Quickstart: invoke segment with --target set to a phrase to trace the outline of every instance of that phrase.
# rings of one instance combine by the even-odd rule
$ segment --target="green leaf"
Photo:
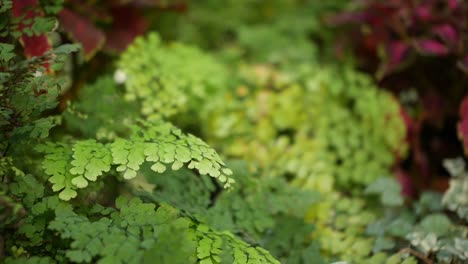
[[[135,178],[137,174],[137,172],[131,169],[127,169],[123,175],[124,179],[129,180]]]
[[[163,164],[159,162],[155,163],[151,166],[151,168],[152,170],[159,173],[162,173],[166,170],[166,166]]]
[[[419,225],[419,227],[423,232],[428,233],[434,233],[438,236],[446,235],[452,226],[451,222],[447,216],[443,214],[432,214],[425,217],[424,218]]]
[[[88,183],[84,177],[80,176],[78,177],[73,178],[71,182],[73,183],[71,184],[73,184],[79,188],[83,188],[87,187]]]
[[[14,49],[14,45],[6,43],[0,43],[0,62],[7,62],[10,60],[15,57]]]
[[[383,237],[384,236],[379,236],[375,241],[373,251],[374,253],[384,251],[393,249],[396,245],[395,241],[389,238]]]
[[[59,194],[59,198],[65,201],[67,201],[71,199],[76,197],[77,196],[77,192],[74,190],[70,188],[64,188]]]
[[[63,44],[53,49],[53,53],[58,54],[68,54],[79,51],[79,50],[81,47],[81,45],[79,44]]]
[[[401,195],[401,187],[395,179],[387,177],[383,177],[378,179],[374,182],[372,184],[368,185],[364,192],[367,194],[377,194],[380,196],[380,200],[383,205],[390,206],[399,206],[403,205],[404,201]]]

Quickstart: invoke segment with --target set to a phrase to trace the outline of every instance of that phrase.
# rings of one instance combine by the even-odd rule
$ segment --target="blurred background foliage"
[[[465,169],[468,131],[467,67],[468,63],[467,3],[460,0],[323,1],[313,0],[130,0],[126,1],[110,0],[28,0],[3,2],[0,11],[7,14],[11,2],[13,12],[0,18],[0,42],[18,39],[14,46],[0,46],[1,69],[11,69],[6,54],[14,53],[23,60],[45,55],[45,61],[35,62],[61,80],[59,92],[48,95],[49,103],[20,124],[33,124],[25,128],[14,121],[19,117],[2,110],[6,154],[13,138],[46,138],[50,127],[57,126],[50,137],[63,141],[93,139],[106,143],[131,134],[131,128],[140,117],[152,121],[165,118],[184,131],[203,139],[220,154],[234,172],[235,188],[225,192],[220,184],[187,168],[165,171],[155,177],[148,166],[142,165],[135,179],[124,184],[118,176],[81,189],[73,210],[50,193],[27,194],[24,186],[44,184],[45,176],[13,178],[25,168],[41,176],[38,159],[28,163],[17,160],[25,151],[25,146],[17,147],[12,154],[2,156],[0,166],[2,175],[10,175],[13,186],[0,191],[2,232],[0,257],[7,256],[9,262],[33,261],[84,262],[107,259],[107,253],[89,251],[79,229],[67,229],[68,224],[94,231],[104,226],[122,240],[127,229],[112,225],[111,221],[127,221],[120,209],[128,207],[153,220],[159,225],[158,217],[167,217],[175,221],[161,230],[162,244],[149,244],[131,240],[121,259],[123,263],[130,262],[133,246],[139,260],[149,263],[157,257],[164,263],[204,262],[209,263],[244,263],[237,253],[255,247],[254,255],[271,264],[276,259],[283,263],[414,263],[465,263],[468,259],[468,175]],[[82,50],[65,56],[59,69],[46,55],[56,48],[69,43],[81,44]],[[27,35],[27,25],[20,13],[22,5],[40,7],[40,12],[24,11],[38,30]],[[40,244],[43,237],[67,242],[55,249]],[[158,255],[154,252],[169,245],[181,249]],[[137,197],[142,200],[115,201],[119,194]],[[35,83],[34,70],[28,69],[25,79]],[[85,213],[95,200],[104,207]],[[227,246],[222,254],[217,245],[223,241]],[[35,90],[29,97],[42,99]],[[62,123],[51,119],[52,114],[61,118]],[[57,21],[55,30],[47,18]],[[102,241],[112,240],[113,236],[102,236]],[[53,75],[43,74],[44,83]],[[170,232],[176,232],[178,240],[170,237]],[[137,226],[143,218],[131,222]],[[41,120],[39,132],[34,129]],[[2,82],[3,88],[13,84]],[[156,210],[146,203],[158,205]],[[172,258],[180,252],[184,257]]]

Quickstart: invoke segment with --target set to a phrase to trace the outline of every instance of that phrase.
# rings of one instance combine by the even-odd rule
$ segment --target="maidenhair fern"
[[[246,157],[269,174],[293,174],[301,184],[307,183],[311,187],[330,189],[335,184],[343,189],[355,185],[363,186],[388,173],[395,160],[395,155],[403,155],[405,150],[404,140],[405,129],[397,102],[386,92],[377,90],[368,77],[352,70],[348,66],[337,69],[316,66],[296,69],[298,73],[279,72],[266,66],[259,66],[245,69],[246,74],[246,95],[239,96],[235,94],[223,95],[214,106],[207,106],[205,115],[208,142],[222,147],[224,151],[235,157]],[[249,88],[250,85],[262,85],[259,89]]]
[[[365,193],[363,186],[373,183],[376,179],[389,174],[396,155],[403,155],[405,130],[399,114],[398,105],[390,95],[375,88],[367,77],[351,70],[346,66],[339,69],[309,66],[294,68],[295,73],[263,65],[241,67],[241,72],[246,84],[234,92],[225,94],[215,103],[206,107],[203,116],[207,128],[205,132],[210,143],[220,148],[232,157],[247,157],[251,168],[266,176],[286,177],[294,185],[322,192],[322,200],[309,208],[306,218],[315,224],[316,229],[311,236],[320,241],[319,250],[330,260],[340,258],[361,264],[380,242],[365,233],[366,226],[376,220],[379,214],[372,208],[364,208],[365,199],[345,196],[336,191],[336,187],[347,192]],[[388,179],[393,184],[382,193],[376,193],[378,187],[370,188],[367,192],[379,195],[385,205],[400,205],[402,201],[398,184]],[[366,104],[361,102],[360,95],[366,98]]]
[[[190,220],[179,218],[173,208],[163,206],[155,210],[155,204],[146,204],[136,199],[128,201],[120,197],[116,202],[117,209],[109,212],[102,211],[103,216],[97,221],[93,221],[84,215],[80,215],[71,210],[64,210],[57,212],[57,217],[49,224],[49,229],[57,231],[61,237],[71,241],[70,249],[65,252],[66,258],[73,262],[82,263],[90,263],[95,259],[99,259],[98,263],[142,263],[145,252],[152,248],[156,242],[160,239],[159,235],[169,231],[182,235],[176,246],[179,250],[179,254],[184,254],[184,258],[187,263],[193,262],[193,252],[196,246],[194,236],[189,233]],[[163,255],[170,252],[161,251],[160,258],[164,259]],[[171,258],[176,259],[177,255]]]
[[[217,230],[227,230],[239,236],[248,242],[259,245],[273,253],[274,256],[288,263],[301,263],[302,256],[308,250],[318,246],[307,239],[307,235],[302,232],[293,232],[295,229],[289,229],[282,232],[276,231],[286,224],[294,224],[297,230],[313,230],[314,224],[304,221],[304,215],[310,205],[317,201],[318,197],[317,193],[303,190],[289,186],[284,180],[272,178],[255,178],[258,176],[249,172],[244,162],[237,161],[227,164],[236,171],[236,187],[228,192],[222,192],[213,199],[212,194],[216,193],[213,184],[205,181],[203,177],[197,177],[188,170],[184,170],[180,173],[171,173],[170,177],[147,177],[149,182],[156,185],[152,196],[144,192],[140,193],[144,198],[159,202],[166,201],[177,208],[181,208],[183,213],[208,225]],[[277,244],[272,240],[272,236],[277,241],[283,241],[296,244],[295,251],[289,252],[284,244]],[[310,252],[316,260],[320,259],[317,250]]]
[[[134,178],[143,163],[147,161],[152,163],[151,169],[158,173],[163,173],[169,163],[171,170],[177,170],[185,165],[191,169],[196,169],[201,175],[209,175],[219,180],[226,189],[235,181],[229,177],[233,172],[229,169],[224,167],[224,163],[215,151],[198,138],[191,135],[186,135],[169,123],[155,121],[153,122],[141,122],[140,126],[134,125],[132,128],[133,132],[129,139],[118,138],[112,143],[101,143],[94,140],[88,140],[78,141],[70,144],[64,143],[53,143],[49,142],[38,146],[37,151],[44,154],[43,168],[48,175],[54,191],[60,191],[59,198],[69,200],[77,196],[76,189],[87,187],[89,181],[95,182],[98,176],[110,171],[112,165],[116,166],[117,171],[122,172],[123,178],[128,180]]]
[[[399,105],[391,95],[376,88],[368,77],[346,68],[339,68],[339,72],[334,70],[324,71],[307,80],[308,88],[317,92],[315,114],[318,119],[316,129],[317,137],[326,142],[326,146],[335,161],[334,171],[338,185],[345,188],[353,184],[365,185],[370,183],[380,176],[388,174],[388,170],[395,161],[395,157],[404,155],[405,149],[405,127],[400,115]],[[337,74],[343,77],[334,82],[329,82]]]
[[[218,231],[192,218],[185,217],[176,209],[163,203],[146,203],[137,198],[129,199],[120,196],[115,202],[115,207],[105,207],[98,204],[85,207],[73,207],[70,203],[62,201],[56,195],[46,196],[47,190],[42,187],[31,192],[30,187],[38,184],[35,178],[29,175],[25,175],[16,179],[9,189],[11,200],[21,198],[28,213],[25,217],[21,205],[10,214],[13,225],[15,220],[15,214],[22,219],[15,236],[15,240],[8,240],[7,245],[18,258],[8,257],[5,263],[21,263],[24,259],[20,256],[27,256],[28,261],[42,263],[70,262],[75,263],[153,263],[158,260],[164,263],[241,263],[278,263],[267,251],[257,246],[252,246],[227,231]],[[44,240],[54,239],[58,236],[63,239],[61,245],[52,247],[47,246],[37,250]]]
[[[118,85],[112,77],[108,76],[104,76],[92,83],[85,85],[78,96],[78,98],[72,102],[63,114],[65,124],[69,131],[73,132],[77,131],[87,138],[96,138],[102,140],[109,139],[113,139],[118,136],[123,137],[127,136],[130,131],[128,125],[132,124],[140,111],[138,106],[123,99],[124,88]],[[116,109],[119,109],[119,115],[115,114]]]
[[[179,43],[163,44],[157,34],[153,33],[145,38],[138,38],[121,57],[118,64],[119,68],[117,74],[123,76],[122,80],[126,88],[125,99],[132,101],[137,100],[141,102],[141,113],[146,116],[157,116],[168,117],[181,112],[196,111],[199,105],[209,101],[210,97],[220,89],[225,89],[226,85],[227,73],[223,66],[208,55],[193,47],[184,45]]]
[[[242,264],[245,263],[271,263],[278,264],[281,263],[273,258],[268,251],[260,247],[255,247],[250,245],[244,241],[237,238],[228,232],[217,232],[211,231],[207,226],[201,225],[197,227],[197,232],[199,241],[199,245],[197,249],[197,256],[200,260],[199,264],[224,263]],[[226,247],[226,251],[222,249]]]
[[[9,46],[2,46],[0,57],[0,66],[3,69],[0,78],[0,115],[1,119],[0,123],[2,144],[7,142],[16,143],[25,142],[30,139],[42,139],[47,137],[50,129],[60,123],[62,119],[58,116],[50,116],[46,117],[40,116],[43,112],[57,106],[57,100],[62,88],[66,84],[66,80],[63,76],[55,77],[47,74],[47,70],[42,64],[49,63],[56,65],[61,65],[69,53],[77,51],[78,46],[72,45],[63,45],[54,50],[48,52],[42,56],[26,60],[21,60],[10,50]]]
[[[0,230],[0,263],[190,263],[212,264],[225,263],[285,263],[414,264],[432,257],[437,263],[465,263],[467,259],[468,231],[466,227],[466,174],[458,162],[447,163],[453,177],[446,195],[425,192],[410,206],[402,196],[400,184],[390,176],[392,167],[405,155],[405,129],[398,102],[388,93],[377,88],[370,77],[356,70],[352,64],[318,60],[318,48],[309,34],[318,29],[318,18],[304,15],[327,8],[297,0],[252,1],[248,3],[232,0],[222,4],[203,0],[184,17],[194,23],[171,24],[171,34],[161,30],[139,38],[120,55],[98,56],[80,66],[82,59],[75,45],[59,45],[70,40],[52,31],[64,0],[30,1],[0,0],[0,42],[0,83]],[[20,37],[23,33],[29,37],[41,37],[49,50],[35,58],[24,52],[28,44]],[[211,53],[185,43],[166,41],[169,34],[209,47],[224,47]],[[18,4],[33,3],[36,9],[21,17],[12,14]],[[119,22],[115,7],[103,4],[103,13],[109,12],[114,23]],[[77,27],[94,28],[86,19],[76,15]],[[117,10],[133,9],[136,1],[126,1]],[[70,3],[60,17],[75,12],[76,4]],[[93,72],[96,65],[106,73]],[[226,24],[225,17],[236,17]],[[447,216],[445,208],[455,213]]]

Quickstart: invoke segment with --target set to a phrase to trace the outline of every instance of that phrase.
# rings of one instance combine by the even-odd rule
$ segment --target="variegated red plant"
[[[147,22],[143,14],[145,9],[174,11],[179,12],[185,11],[187,7],[183,2],[179,2],[170,4],[156,0],[135,0],[129,1],[107,0],[101,0],[98,5],[96,1],[76,0],[65,0],[65,5],[58,15],[60,29],[68,35],[71,40],[82,44],[85,59],[88,60],[94,56],[96,52],[102,49],[112,52],[121,52],[138,36],[144,33],[147,27]],[[41,8],[39,0],[13,0],[13,17],[20,20],[18,30],[23,33],[20,37],[20,41],[24,48],[24,52],[27,58],[43,55],[52,48],[46,33],[33,35],[28,35],[24,31],[32,26],[22,21],[29,21],[36,17],[41,17],[45,14]],[[51,68],[47,64],[46,68]]]
[[[329,19],[330,24],[337,25],[353,24],[358,26],[353,39],[369,54],[380,55],[381,61],[378,74],[382,78],[404,66],[412,55],[437,56],[447,56],[452,55],[458,57],[458,65],[462,70],[467,71],[468,61],[468,40],[465,33],[468,20],[468,6],[465,1],[455,0],[366,0],[357,1],[362,8],[355,11],[344,12]]]
[[[376,74],[381,86],[394,92],[399,96],[405,97],[409,90],[416,92],[416,96],[408,102],[402,102],[407,110],[404,116],[410,133],[408,140],[411,146],[410,159],[402,162],[401,167],[396,169],[398,176],[410,174],[417,178],[412,182],[420,188],[434,187],[442,190],[446,184],[436,183],[442,176],[444,170],[441,165],[443,159],[463,154],[456,136],[456,124],[458,117],[458,107],[463,97],[468,91],[468,1],[452,0],[355,0],[355,10],[346,11],[331,17],[326,22],[342,30],[337,42],[340,47],[351,47],[363,69]],[[468,134],[468,114],[462,114],[458,129],[460,137],[466,139]],[[467,107],[462,107],[462,113],[468,113]],[[464,139],[465,149],[468,144]]]
[[[168,4],[164,1],[156,0],[137,0],[123,1],[113,0],[99,1],[99,5],[94,1],[78,0],[68,0],[59,15],[60,24],[63,30],[73,41],[82,43],[85,59],[90,59],[98,50],[103,49],[112,52],[121,52],[138,36],[144,33],[147,28],[147,22],[143,14],[145,9],[156,10],[164,10],[181,12],[185,11],[186,7],[184,3],[180,2],[172,4]]]

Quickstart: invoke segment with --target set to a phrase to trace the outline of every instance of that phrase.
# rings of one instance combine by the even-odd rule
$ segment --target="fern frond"
[[[68,200],[77,196],[76,189],[88,187],[88,181],[96,181],[98,176],[110,171],[111,166],[116,166],[117,171],[122,172],[124,179],[128,180],[136,177],[137,172],[145,161],[152,163],[151,169],[158,173],[163,173],[169,164],[172,170],[178,170],[184,165],[191,169],[195,169],[202,175],[208,175],[218,180],[227,189],[234,183],[234,179],[230,178],[232,171],[224,166],[225,165],[214,149],[210,148],[205,142],[195,136],[185,134],[171,124],[162,121],[142,122],[138,125],[132,126],[132,134],[129,139],[118,138],[112,143],[101,143],[94,140],[77,141],[71,144],[63,143],[53,143],[49,142],[38,146],[36,150],[45,155],[42,165],[46,174],[50,176],[49,181],[53,184],[52,189],[60,192],[59,197],[64,200]]]
[[[157,260],[170,262],[163,263],[222,263],[222,257],[234,259],[232,263],[279,263],[264,249],[252,246],[237,238],[229,232],[218,232],[204,225],[194,223],[187,218],[181,217],[176,209],[166,205],[162,205],[156,208],[155,204],[145,203],[136,198],[129,200],[121,197],[116,200],[116,210],[105,215],[96,221],[92,221],[85,216],[68,209],[56,212],[56,218],[50,223],[49,228],[59,233],[62,238],[72,240],[65,254],[70,261],[89,263],[98,258],[98,263],[152,263]],[[166,238],[169,235],[180,238],[176,241]],[[154,250],[161,247],[177,250]]]

